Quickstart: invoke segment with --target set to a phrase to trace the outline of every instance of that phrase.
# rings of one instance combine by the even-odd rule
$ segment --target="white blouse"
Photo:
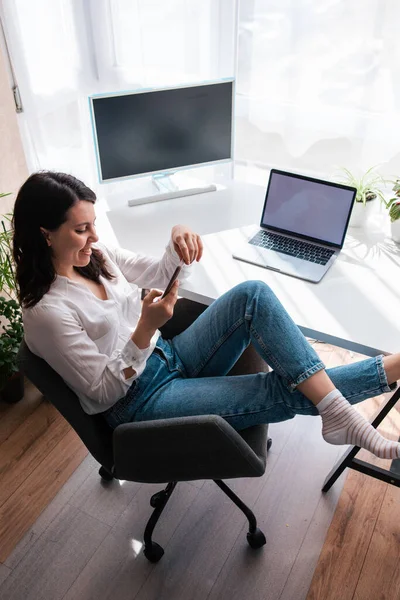
[[[134,379],[140,376],[160,334],[156,332],[149,347],[142,350],[129,338],[136,327],[141,311],[140,288],[165,288],[180,260],[170,240],[162,259],[137,254],[119,248],[111,249],[99,243],[93,245],[101,250],[106,260],[107,267],[116,277],[111,280],[99,277],[107,292],[107,300],[101,300],[86,286],[62,276],[57,276],[50,289],[34,307],[23,309],[23,317],[25,340],[30,350],[43,359],[63,378],[66,383],[78,396],[85,413],[92,414],[103,412],[126,394]],[[186,280],[192,267],[184,265],[179,277],[180,281]],[[136,373],[126,380],[123,370],[131,366]]]

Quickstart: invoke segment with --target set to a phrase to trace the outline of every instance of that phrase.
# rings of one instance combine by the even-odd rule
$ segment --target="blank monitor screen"
[[[230,159],[232,138],[232,106],[233,80],[203,85],[92,98],[92,103],[99,162],[102,180],[107,180],[181,168],[206,163]]]
[[[356,192],[355,188],[348,187],[319,180],[309,179],[292,174],[290,175],[272,170],[271,173],[261,225],[287,231],[339,246],[343,244],[349,218]]]

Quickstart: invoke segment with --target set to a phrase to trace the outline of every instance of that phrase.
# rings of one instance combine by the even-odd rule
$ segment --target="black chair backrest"
[[[21,371],[57,409],[71,425],[95,459],[110,471],[113,465],[112,430],[101,415],[89,415],[83,410],[76,394],[67,386],[62,378],[42,359],[33,354],[23,339],[18,354],[18,365]]]

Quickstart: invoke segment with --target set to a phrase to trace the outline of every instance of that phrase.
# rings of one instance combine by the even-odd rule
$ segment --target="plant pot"
[[[368,202],[365,204],[361,202],[355,202],[352,211],[349,224],[349,227],[355,227],[360,228],[364,227],[367,222],[371,212],[372,207],[372,203]]]
[[[396,219],[398,220],[391,222],[391,237],[395,243],[396,243],[400,244],[400,219]]]
[[[1,395],[1,400],[9,404],[17,403],[23,398],[24,392],[24,377],[20,372],[16,372],[9,378],[0,393]]]

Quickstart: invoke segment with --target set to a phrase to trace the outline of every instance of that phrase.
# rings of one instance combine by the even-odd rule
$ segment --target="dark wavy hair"
[[[16,268],[17,291],[19,300],[22,306],[26,308],[35,306],[49,290],[56,277],[56,273],[52,260],[52,251],[41,231],[40,227],[53,231],[57,230],[67,219],[67,211],[79,201],[83,200],[96,203],[96,194],[81,181],[69,174],[47,171],[41,171],[31,175],[19,190],[15,203],[13,218],[13,255]],[[98,282],[100,274],[110,280],[115,276],[107,269],[103,255],[98,249],[93,248],[89,264],[84,267],[74,267],[76,271],[88,279]]]

